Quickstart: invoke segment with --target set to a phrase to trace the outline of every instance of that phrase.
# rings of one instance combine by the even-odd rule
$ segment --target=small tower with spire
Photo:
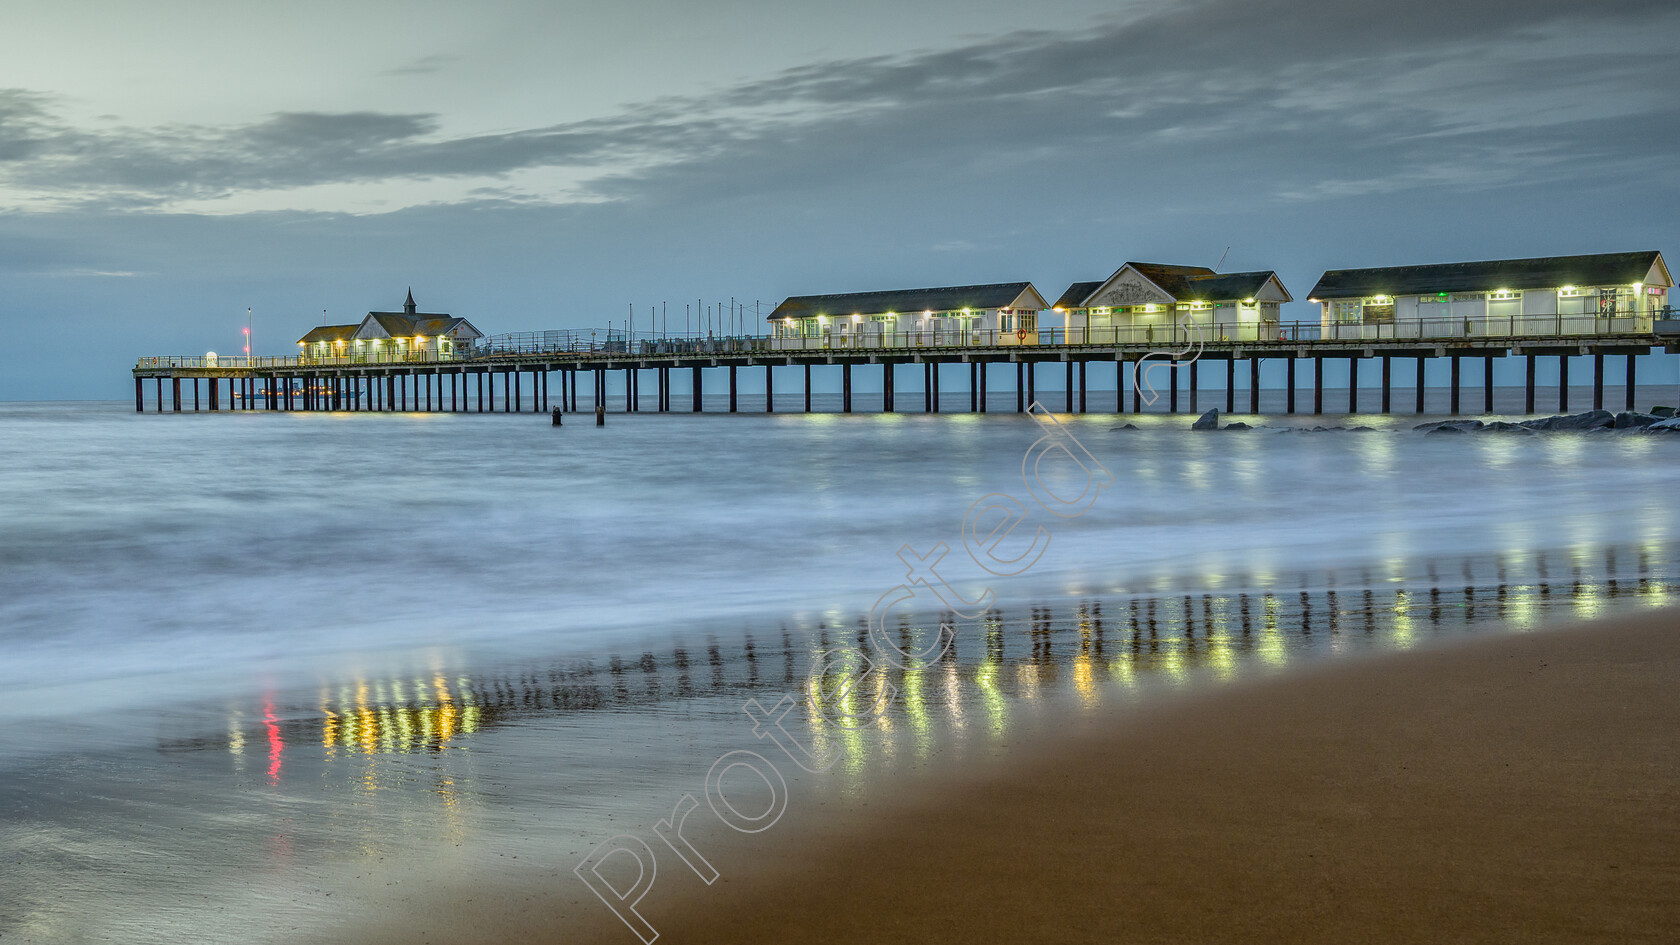
[[[416,304],[412,294],[412,288],[409,287],[406,300],[404,304],[404,314],[410,316],[415,315],[417,310]]]

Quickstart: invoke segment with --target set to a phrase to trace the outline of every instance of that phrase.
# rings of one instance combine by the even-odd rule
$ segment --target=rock
[[[1648,412],[1652,415],[1659,418],[1668,418],[1676,416],[1676,408],[1669,406],[1655,406]]]
[[[1532,435],[1535,431],[1521,423],[1504,421],[1495,421],[1486,424],[1482,427],[1482,431],[1501,432],[1512,432]]]
[[[1614,427],[1615,415],[1606,410],[1599,409],[1585,413],[1556,418],[1554,423],[1548,429],[1555,431],[1588,431],[1596,429]]]
[[[1675,417],[1648,425],[1640,430],[1644,433],[1680,433],[1680,417]]]
[[[1655,423],[1659,418],[1654,415],[1627,411],[1616,414],[1614,425],[1615,429],[1641,428]]]
[[[1245,423],[1239,421],[1229,423],[1220,429],[1224,430],[1249,430],[1253,428]]]
[[[1426,435],[1449,434],[1463,434],[1467,431],[1456,426],[1446,425],[1441,425],[1429,430]]]
[[[1350,432],[1376,432],[1375,428],[1361,425],[1351,428]]]
[[[1415,425],[1412,430],[1419,430],[1432,431],[1443,428],[1452,428],[1459,432],[1467,432],[1481,429],[1484,425],[1482,421],[1476,420],[1448,420]]]
[[[1219,428],[1218,419],[1219,415],[1217,409],[1212,409],[1200,416],[1191,426],[1191,430],[1215,430]]]
[[[1135,424],[1131,423],[1128,423],[1118,427],[1112,428],[1111,431],[1134,430],[1140,429]]]

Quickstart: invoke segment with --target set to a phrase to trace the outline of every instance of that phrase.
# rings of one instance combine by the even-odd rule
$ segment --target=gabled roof
[[[1659,251],[1632,252],[1480,261],[1413,266],[1326,271],[1310,294],[1313,299],[1355,298],[1378,295],[1397,296],[1437,293],[1554,288],[1573,285],[1584,286],[1629,285],[1647,280],[1654,268],[1662,275],[1665,285],[1673,283]]]
[[[302,344],[311,344],[319,342],[331,343],[341,341],[348,342],[354,335],[359,327],[359,323],[350,325],[320,326],[313,329],[298,341]]]
[[[1077,308],[1082,307],[1085,300],[1104,284],[1101,280],[1094,282],[1081,282],[1072,284],[1053,305],[1054,309]]]
[[[1128,262],[1103,282],[1085,282],[1072,284],[1055,305],[1059,308],[1083,308],[1103,288],[1130,268],[1177,302],[1249,299],[1257,296],[1269,282],[1275,281],[1284,301],[1294,300],[1273,270],[1222,274],[1205,267],[1172,265],[1152,263]]]
[[[375,324],[387,335],[394,338],[419,336],[432,337],[451,333],[462,325],[472,337],[482,337],[482,333],[466,319],[445,314],[417,313],[413,315],[387,312],[370,312],[367,317],[356,329],[357,337],[377,337],[377,333],[364,331],[371,324]]]
[[[1029,296],[1026,304],[1037,311],[1049,307],[1030,282],[1011,283],[788,297],[769,315],[770,319],[813,317],[821,315],[839,315],[959,311],[963,309],[995,309],[1012,307],[1024,294]]]

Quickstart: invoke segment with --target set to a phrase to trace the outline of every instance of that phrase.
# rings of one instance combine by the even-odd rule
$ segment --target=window
[[[1522,297],[1522,291],[1503,290],[1488,293],[1487,297],[1489,301],[1501,301],[1520,300]]]
[[[1359,323],[1362,319],[1362,303],[1356,299],[1349,301],[1337,301],[1333,303],[1333,316],[1335,321],[1339,323]]]

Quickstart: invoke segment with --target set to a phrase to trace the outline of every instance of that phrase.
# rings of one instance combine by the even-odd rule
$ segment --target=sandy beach
[[[1099,720],[1053,744],[1016,747],[1002,763],[894,793],[889,801],[796,824],[718,857],[725,878],[705,888],[673,862],[641,909],[666,942],[1413,942],[1673,942],[1680,932],[1680,617],[1667,610],[1575,627],[1482,639],[1248,684],[1115,720]],[[531,890],[465,926],[486,939],[635,941],[603,907],[596,929],[579,929],[575,889],[546,899],[569,918],[562,924]]]

